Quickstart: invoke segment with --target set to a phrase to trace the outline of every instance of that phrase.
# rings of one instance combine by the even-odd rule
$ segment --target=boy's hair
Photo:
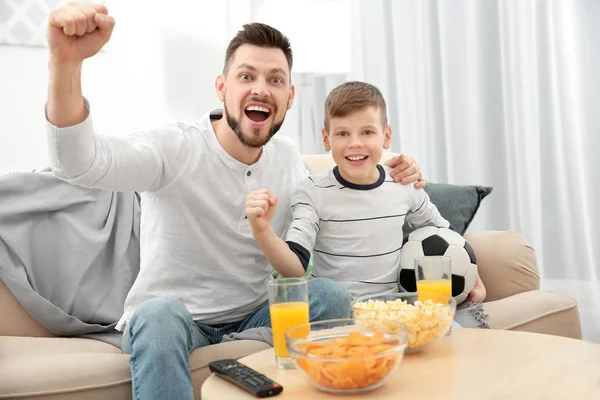
[[[325,130],[329,130],[330,119],[335,118],[345,117],[357,111],[366,107],[373,107],[380,111],[381,121],[384,130],[387,126],[387,116],[385,99],[379,89],[373,85],[365,82],[355,81],[351,81],[340,85],[333,89],[326,98],[325,105],[325,113],[324,124]]]
[[[290,72],[293,64],[293,56],[289,39],[278,30],[270,26],[263,23],[252,23],[243,25],[243,27],[230,42],[226,51],[223,73],[227,73],[231,61],[237,49],[244,44],[248,44],[261,47],[272,48],[277,48],[282,50],[286,58]]]

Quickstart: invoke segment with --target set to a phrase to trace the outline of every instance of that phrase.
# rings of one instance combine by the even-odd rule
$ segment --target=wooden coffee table
[[[467,329],[454,329],[452,334],[424,352],[406,355],[392,377],[379,389],[351,397],[363,399],[500,399],[544,399],[600,399],[600,344],[555,336],[511,331]],[[268,349],[239,360],[283,385],[284,390],[276,399],[323,399],[349,397],[325,393],[312,388],[298,370],[278,370],[275,364],[273,349]],[[203,400],[256,399],[252,395],[212,374],[205,382],[201,390]]]

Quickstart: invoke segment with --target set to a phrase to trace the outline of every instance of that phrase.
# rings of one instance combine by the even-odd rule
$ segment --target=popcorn
[[[370,330],[379,331],[383,330],[394,331],[394,325],[385,322],[387,320],[400,321],[408,327],[408,349],[415,349],[426,345],[445,335],[451,325],[453,316],[450,308],[444,304],[434,302],[434,300],[416,301],[413,305],[404,300],[399,299],[391,301],[371,300],[354,303],[354,316],[356,323]]]

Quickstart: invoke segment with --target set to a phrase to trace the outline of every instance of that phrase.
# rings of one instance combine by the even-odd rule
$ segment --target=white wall
[[[83,72],[83,91],[91,103],[97,132],[119,135],[178,118],[197,118],[209,108],[219,106],[214,90],[214,79],[220,70],[227,39],[227,3],[220,1],[197,1],[171,0],[168,7],[149,7],[147,2],[138,0],[108,2],[109,11],[117,20],[116,28],[106,50],[85,62]],[[47,86],[47,49],[0,46],[0,118],[2,129],[0,133],[0,172],[11,170],[28,170],[44,166],[46,162],[45,123],[43,111]]]
[[[273,24],[290,36],[296,55],[296,67],[303,72],[329,72],[348,69],[348,51],[349,41],[332,47],[331,39],[342,40],[344,29],[348,29],[348,7],[345,0],[323,1],[310,0],[306,2],[291,0],[276,2],[269,0],[254,2],[243,0],[172,0],[163,3],[134,0],[121,1],[107,0],[106,4],[117,22],[112,38],[104,51],[85,62],[83,72],[83,94],[90,100],[96,129],[99,133],[121,135],[176,119],[194,119],[203,115],[209,108],[221,107],[214,91],[214,79],[221,71],[226,45],[243,24],[253,19]],[[30,170],[46,166],[45,120],[43,111],[47,89],[47,48],[0,46],[0,173],[16,170]],[[298,107],[292,107],[281,133],[299,139]],[[326,25],[327,16],[333,12],[338,17]],[[332,38],[318,41],[318,36]],[[252,4],[259,7],[253,11]]]

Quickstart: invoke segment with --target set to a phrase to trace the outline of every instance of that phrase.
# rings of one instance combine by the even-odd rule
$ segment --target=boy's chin
[[[355,169],[349,168],[351,169],[342,169],[341,172],[342,176],[351,183],[360,185],[371,184],[373,174],[372,173],[372,169],[367,167],[362,166]],[[358,168],[362,169],[359,172]]]

